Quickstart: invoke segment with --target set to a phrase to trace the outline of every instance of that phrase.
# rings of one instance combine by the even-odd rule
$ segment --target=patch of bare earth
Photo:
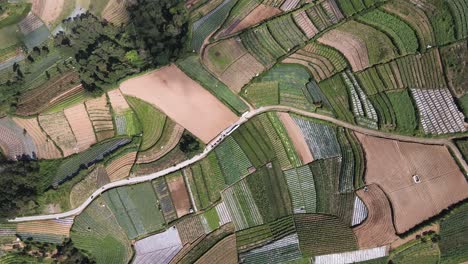
[[[106,166],[106,170],[107,174],[109,177],[111,182],[123,179],[128,177],[130,173],[132,167],[135,162],[136,158],[137,152],[129,152],[123,156],[118,158],[114,160],[108,165]]]
[[[396,235],[392,220],[392,214],[390,204],[385,194],[379,186],[375,184],[369,184],[366,189],[361,189],[356,192],[360,199],[364,202],[368,209],[368,215],[364,222],[353,229],[358,241],[359,248],[371,248],[386,245],[398,239]]]
[[[130,79],[122,83],[120,88],[124,94],[130,95],[136,97],[152,104],[163,112],[173,120],[188,130],[205,143],[209,142],[221,132],[235,122],[238,118],[235,114],[215,97],[196,82],[189,78],[187,75],[174,65],[170,65],[144,75]]]
[[[224,36],[235,33],[258,24],[265,20],[278,14],[282,12],[280,9],[266,5],[260,4],[248,14],[245,18],[238,22],[232,25],[224,31],[221,35]]]
[[[51,25],[54,21],[58,19],[62,11],[64,4],[64,0],[32,0],[32,12],[41,18],[42,21],[47,25]]]
[[[351,65],[353,71],[359,71],[364,69],[369,66],[369,60],[366,43],[352,34],[350,33],[335,29],[330,31],[329,31],[319,38],[318,41],[326,45],[328,45],[338,50],[344,55]]]
[[[14,122],[27,131],[27,132],[31,137],[37,149],[37,157],[40,159],[54,159],[61,158],[62,156],[59,150],[55,145],[52,140],[47,137],[46,133],[44,133],[40,127],[38,122],[36,118],[26,119],[14,117],[13,120]]]
[[[363,146],[366,154],[366,166],[365,183],[370,184],[374,183],[379,185],[389,198],[392,205],[395,225],[397,233],[403,233],[423,221],[438,214],[444,209],[468,197],[468,184],[463,174],[445,146],[417,144],[373,137],[357,133],[356,135]]]
[[[278,115],[280,119],[284,125],[297,153],[303,164],[308,164],[314,160],[311,152],[299,127],[297,125],[292,119],[288,113],[283,113],[279,112]]]
[[[65,109],[64,113],[72,130],[77,142],[76,148],[78,152],[83,151],[87,149],[92,145],[96,143],[96,139],[91,121],[90,120],[84,104],[79,104],[72,107]]]
[[[182,175],[180,173],[179,175],[170,177],[167,178],[167,184],[171,194],[172,200],[177,212],[177,217],[181,217],[189,213],[191,207],[188,192]]]

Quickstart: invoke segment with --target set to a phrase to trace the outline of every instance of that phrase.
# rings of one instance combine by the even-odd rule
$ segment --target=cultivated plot
[[[130,79],[121,84],[121,89],[124,93],[141,99],[151,103],[165,113],[172,119],[187,129],[206,144],[222,131],[237,120],[236,115],[225,106],[219,100],[190,78],[173,64],[142,76]]]
[[[359,140],[363,144],[366,155],[367,167],[365,179],[367,184],[375,183],[379,185],[388,196],[392,204],[396,229],[398,233],[402,233],[423,221],[437,214],[449,206],[468,197],[468,185],[462,173],[445,146],[436,146],[402,142],[368,136],[361,134],[356,134]]]

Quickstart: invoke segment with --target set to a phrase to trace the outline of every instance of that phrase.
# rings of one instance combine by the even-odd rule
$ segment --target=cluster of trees
[[[194,153],[200,150],[200,142],[191,134],[187,132],[184,132],[179,143],[179,149],[183,152],[190,156]]]
[[[129,5],[128,10],[131,22],[127,25],[117,26],[101,20],[90,13],[81,14],[77,17],[68,19],[63,23],[64,31],[58,34],[55,39],[55,43],[64,53],[74,57],[78,65],[81,79],[85,88],[90,91],[95,91],[113,84],[129,75],[151,68],[167,64],[178,57],[184,49],[184,44],[188,30],[188,23],[186,11],[181,0],[162,0],[158,1],[148,0],[137,0],[135,4]]]
[[[22,208],[26,207],[31,203],[33,203],[38,193],[38,185],[40,181],[39,170],[40,167],[38,162],[30,159],[26,157],[22,158],[17,161],[10,161],[8,160],[0,154],[0,218],[5,218],[13,216]]]

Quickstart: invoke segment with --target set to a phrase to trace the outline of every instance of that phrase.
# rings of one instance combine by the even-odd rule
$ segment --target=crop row
[[[112,152],[124,145],[128,144],[131,141],[127,138],[116,138],[91,147],[91,148],[81,153],[75,155],[69,158],[62,162],[58,168],[54,178],[50,184],[52,185],[56,185],[60,184],[73,177],[82,169],[87,168],[99,161],[104,159],[104,157],[108,155]]]
[[[226,184],[230,185],[238,180],[243,176],[248,175],[248,169],[253,166],[251,162],[243,151],[233,137],[227,137],[225,141],[216,148],[215,152],[220,163],[221,168],[225,179]]]

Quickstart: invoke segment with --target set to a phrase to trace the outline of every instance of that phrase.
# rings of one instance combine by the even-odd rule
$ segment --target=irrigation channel
[[[444,145],[450,149],[464,169],[465,173],[468,172],[468,167],[461,153],[450,138],[424,138],[398,135],[356,126],[329,116],[323,115],[285,106],[267,106],[245,112],[237,121],[224,130],[208,144],[202,152],[190,159],[186,160],[171,167],[148,175],[135,177],[117,181],[107,184],[98,189],[91,195],[78,207],[72,210],[63,213],[21,217],[17,217],[8,221],[11,222],[19,222],[58,219],[79,215],[92,201],[107,190],[122,186],[136,184],[152,180],[177,171],[192,164],[204,158],[218,145],[228,136],[244,123],[254,116],[270,111],[289,112],[329,122],[352,130],[364,134],[372,136],[408,142],[435,145]]]

